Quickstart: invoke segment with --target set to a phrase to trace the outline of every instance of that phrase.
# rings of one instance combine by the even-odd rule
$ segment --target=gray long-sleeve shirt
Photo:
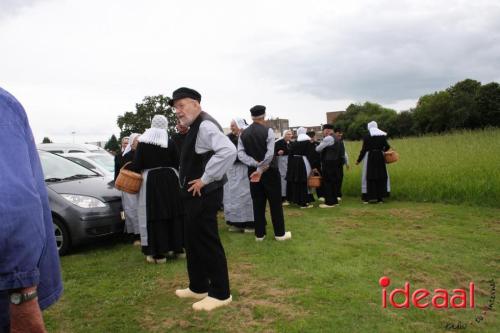
[[[316,152],[321,153],[323,149],[327,147],[335,144],[335,139],[331,136],[326,136],[321,143],[315,148]]]
[[[267,137],[266,142],[267,150],[264,158],[262,161],[258,162],[250,156],[246,154],[245,149],[241,140],[241,136],[239,137],[238,142],[238,157],[240,161],[250,167],[256,167],[259,172],[262,173],[264,168],[270,165],[272,161],[274,156],[274,152],[275,138],[274,131],[270,128],[269,128]]]
[[[214,154],[207,163],[204,173],[201,178],[202,182],[206,185],[210,183],[221,179],[232,165],[236,159],[237,153],[236,149],[234,145],[227,136],[223,134],[220,130],[213,122],[205,120],[201,122],[197,136],[195,146],[195,152],[198,154],[202,154],[210,151],[214,151]]]
[[[337,141],[336,139],[330,136],[326,136],[321,143],[315,148],[316,152],[321,153],[323,149],[329,146],[334,145]],[[347,152],[345,150],[344,157],[344,164],[348,166],[349,166],[349,161]]]

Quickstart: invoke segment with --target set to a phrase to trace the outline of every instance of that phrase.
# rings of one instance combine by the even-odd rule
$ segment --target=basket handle
[[[130,161],[126,163],[120,168],[120,171],[124,169],[127,165],[133,163]]]
[[[317,170],[313,170],[311,174],[313,175],[320,176],[321,176],[320,172]]]

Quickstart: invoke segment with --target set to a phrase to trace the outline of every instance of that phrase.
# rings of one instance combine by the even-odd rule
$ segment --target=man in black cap
[[[335,139],[339,144],[339,158],[341,161],[338,166],[339,166],[339,179],[337,189],[337,197],[338,201],[342,201],[342,188],[344,173],[344,164],[348,171],[350,168],[347,151],[346,153],[343,137],[343,130],[339,127],[334,128],[334,135]]]
[[[265,215],[266,201],[268,200],[270,205],[271,217],[274,231],[275,239],[281,241],[291,239],[291,232],[285,232],[284,217],[282,205],[281,190],[281,180],[279,171],[276,163],[273,163],[275,138],[273,130],[265,125],[265,106],[257,105],[250,109],[253,123],[243,131],[239,138],[238,145],[238,157],[240,161],[247,165],[250,179],[250,189],[253,202],[256,241],[263,241],[266,234],[266,222]]]
[[[188,275],[190,283],[188,288],[176,290],[176,295],[181,298],[192,298],[201,300],[193,304],[193,309],[209,311],[228,304],[233,300],[230,291],[226,256],[218,234],[217,213],[222,204],[223,194],[223,186],[226,180],[225,175],[236,159],[236,149],[233,143],[223,134],[222,129],[218,122],[207,113],[202,110],[200,105],[201,95],[195,90],[188,88],[179,88],[173,92],[172,98],[169,103],[174,109],[180,124],[189,128],[182,146],[180,160],[179,177],[183,199],[185,215],[185,239]]]
[[[322,142],[316,147],[316,151],[320,154],[323,184],[322,188],[325,199],[325,203],[318,206],[321,208],[330,208],[335,207],[338,203],[337,195],[340,178],[339,171],[339,166],[342,162],[339,155],[340,153],[340,144],[335,139],[333,135],[333,125],[325,124],[323,127],[323,133],[324,137]]]
[[[310,131],[306,132],[306,135],[310,137],[310,141],[314,148],[312,151],[311,156],[311,160],[309,161],[313,172],[319,172],[321,168],[320,161],[320,155],[315,149],[319,144],[319,143],[316,139],[316,131],[312,130],[314,131]],[[319,198],[324,196],[321,187],[317,187],[316,190],[317,197]],[[309,194],[310,198],[310,202],[314,202],[315,201],[311,188],[311,193]]]

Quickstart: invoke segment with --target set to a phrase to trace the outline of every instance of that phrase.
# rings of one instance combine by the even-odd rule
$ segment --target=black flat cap
[[[324,124],[322,128],[323,130],[326,129],[331,129],[333,130],[334,128],[335,127],[331,124]]]
[[[169,106],[173,106],[174,102],[181,99],[186,98],[190,98],[198,101],[199,103],[201,100],[201,94],[196,91],[196,90],[184,87],[181,87],[176,90],[172,93],[172,97],[169,102]]]
[[[251,115],[253,117],[257,117],[261,116],[265,114],[266,107],[262,105],[256,105],[250,109]]]

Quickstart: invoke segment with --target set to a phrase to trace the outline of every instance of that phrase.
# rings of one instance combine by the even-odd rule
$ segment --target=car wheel
[[[59,254],[61,256],[65,255],[69,250],[71,241],[70,238],[69,233],[64,223],[63,223],[58,219],[57,218],[53,218],[54,233],[55,235],[56,243]]]

